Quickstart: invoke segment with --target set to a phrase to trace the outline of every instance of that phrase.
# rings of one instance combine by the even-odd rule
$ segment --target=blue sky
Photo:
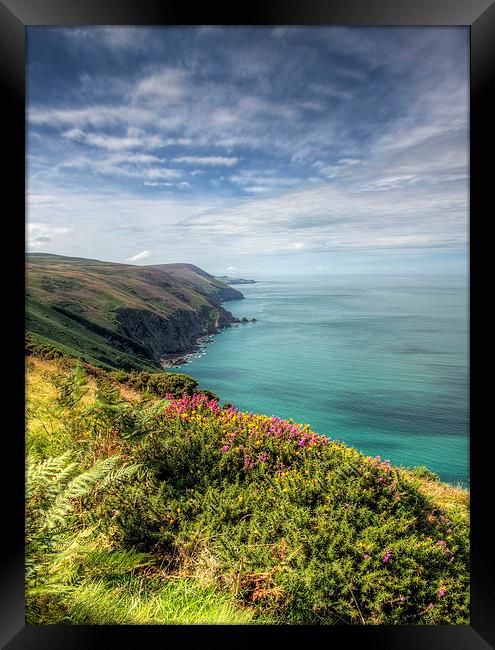
[[[28,89],[27,210],[29,250],[140,264],[192,262],[213,273],[248,275],[300,273],[465,273],[468,253],[469,115],[468,28],[212,27],[88,27],[29,27],[27,55]]]

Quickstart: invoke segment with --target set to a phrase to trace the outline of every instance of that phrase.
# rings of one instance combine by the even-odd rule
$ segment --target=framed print
[[[482,413],[484,380],[478,379],[476,341],[484,341],[476,311],[482,277],[490,166],[482,160],[491,132],[495,8],[488,0],[385,5],[354,0],[321,7],[316,3],[193,12],[174,3],[87,3],[2,0],[0,45],[8,138],[5,187],[9,195],[5,335],[11,358],[5,367],[13,397],[4,407],[11,420],[6,458],[13,471],[6,485],[6,535],[1,639],[5,648],[101,646],[122,638],[138,643],[229,640],[253,642],[268,632],[275,642],[294,636],[391,648],[491,648],[495,642],[492,550],[488,532],[491,452]]]

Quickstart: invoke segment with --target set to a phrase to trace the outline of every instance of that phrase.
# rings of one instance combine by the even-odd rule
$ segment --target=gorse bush
[[[82,369],[74,369],[70,376],[60,380],[57,404],[63,434],[59,457],[39,459],[28,468],[28,580],[46,592],[31,592],[30,622],[139,623],[179,622],[326,624],[469,624],[469,524],[467,510],[459,500],[447,501],[441,508],[422,488],[434,478],[422,470],[412,472],[392,467],[388,461],[367,457],[340,442],[319,435],[294,421],[241,412],[204,394],[162,395],[165,400],[132,403],[124,399],[112,379],[102,375],[91,388]],[[189,596],[184,600],[179,594],[183,588]]]
[[[196,393],[204,394],[207,396],[218,400],[218,396],[206,389],[199,389],[197,380],[185,374],[179,373],[152,373],[144,371],[138,372],[112,371],[114,372],[108,373],[109,377],[117,382],[128,386],[136,390],[145,392],[155,396],[164,397],[167,393],[174,397],[180,397],[184,395],[191,396]]]
[[[379,457],[371,458],[287,420],[237,412],[236,408],[220,409],[217,402],[198,395],[171,401],[164,413],[162,428],[141,440],[135,451],[136,458],[154,470],[154,482],[145,490],[131,486],[118,500],[120,542],[146,550],[158,549],[176,569],[186,562],[200,574],[213,565],[217,583],[234,592],[241,601],[283,623],[460,623],[468,621],[468,527],[462,511],[439,509],[418,488],[410,474],[393,468]],[[133,501],[133,513],[125,505]]]

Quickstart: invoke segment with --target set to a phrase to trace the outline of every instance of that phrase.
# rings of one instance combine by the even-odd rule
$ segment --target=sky
[[[27,250],[134,264],[190,262],[214,274],[242,275],[372,273],[467,273],[469,210],[469,39],[468,27],[85,27],[27,27]]]

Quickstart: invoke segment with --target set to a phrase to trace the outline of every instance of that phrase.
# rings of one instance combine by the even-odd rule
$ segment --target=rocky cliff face
[[[148,310],[124,308],[116,311],[116,319],[119,333],[136,341],[150,351],[150,356],[156,361],[160,362],[162,358],[191,352],[195,349],[200,338],[205,335],[212,334],[234,322],[238,322],[231,313],[221,307],[213,308],[203,307],[196,311],[181,309],[174,312],[169,316],[165,317]]]
[[[218,294],[220,302],[224,302],[226,301],[243,299],[244,295],[237,290],[230,287],[218,287]]]

